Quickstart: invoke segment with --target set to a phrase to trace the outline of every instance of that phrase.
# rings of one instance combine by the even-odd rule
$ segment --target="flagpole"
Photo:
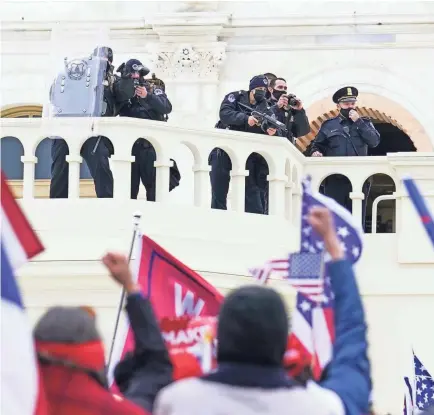
[[[125,288],[122,288],[121,299],[118,308],[115,326],[108,359],[107,367],[110,368],[114,346],[116,336],[119,324],[121,314],[123,309],[123,305],[126,297]],[[137,211],[133,216],[133,232],[128,258],[128,264],[130,264],[134,248],[137,235],[139,231],[140,220],[141,218],[141,213]]]
[[[315,335],[315,323],[314,312],[313,310],[312,317],[312,332],[311,330],[312,336],[313,358],[312,364],[316,358],[316,349],[315,344],[316,346]],[[325,266],[324,251],[321,252],[320,274],[319,276],[322,280],[324,285]],[[321,301],[317,300],[315,305],[315,309],[319,307],[320,302]],[[316,377],[312,366],[311,364],[312,372],[314,375],[314,377]],[[319,364],[319,360],[317,363]],[[315,379],[318,380],[320,379]]]

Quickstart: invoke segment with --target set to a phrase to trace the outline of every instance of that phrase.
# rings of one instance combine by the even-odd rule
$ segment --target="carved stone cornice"
[[[149,49],[152,63],[156,72],[163,77],[173,80],[195,80],[199,79],[210,81],[217,81],[222,63],[223,63],[226,55],[225,50],[226,44],[222,42],[214,42],[210,43],[193,45],[186,43],[158,43],[150,46]]]
[[[158,15],[153,16],[147,20],[147,24],[151,25],[155,33],[157,33],[162,43],[188,43],[197,42],[198,37],[203,42],[216,42],[220,33],[229,22],[229,15],[225,14],[204,12],[197,12],[195,13],[181,13]]]

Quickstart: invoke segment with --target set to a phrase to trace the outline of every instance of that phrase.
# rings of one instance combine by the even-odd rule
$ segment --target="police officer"
[[[172,110],[172,106],[165,92],[164,83],[161,81],[158,86],[154,87],[143,78],[150,72],[138,59],[130,59],[118,69],[122,72],[122,77],[116,81],[115,88],[115,94],[117,102],[120,106],[119,111],[119,115],[129,117],[159,121],[167,121],[167,116]],[[146,189],[147,201],[155,201],[156,190],[155,188],[156,168],[153,166],[156,159],[156,154],[154,148],[148,141],[143,138],[139,138],[133,145],[132,154],[136,160],[132,163],[131,176],[131,199],[137,199],[141,180]],[[179,171],[174,161],[174,166],[171,170],[169,188],[170,190],[179,185],[180,177]]]
[[[109,164],[109,157],[114,151],[111,143],[106,137],[90,137],[83,145],[80,154],[86,162],[94,182],[96,194],[98,198],[113,198],[113,176]],[[50,198],[68,198],[69,171],[69,165],[66,161],[66,157],[69,153],[69,149],[65,140],[61,139],[53,139],[51,150],[52,162],[51,169]],[[94,50],[94,56],[99,56],[102,60],[107,62],[106,77],[104,81],[104,101],[107,106],[105,111],[102,116],[110,117],[115,115],[115,106],[113,94],[113,53],[111,48],[105,47],[101,47]]]
[[[291,142],[295,144],[295,138],[300,137],[309,133],[310,129],[309,121],[302,103],[294,94],[287,94],[287,84],[284,78],[279,77],[275,79],[271,79],[268,89],[270,94],[269,103],[278,120],[286,125],[288,131],[286,136]]]
[[[355,109],[358,95],[358,90],[354,87],[344,87],[335,92],[333,96],[333,102],[335,102],[339,111],[339,115],[334,118],[325,121],[321,127],[311,146],[311,155],[314,157],[331,156],[329,157],[352,156],[368,156],[368,148],[374,148],[380,143],[380,135],[372,123],[369,118],[360,116]],[[324,193],[335,200],[340,204],[350,211],[352,211],[352,202],[349,196],[351,189],[351,185],[346,177],[342,175],[334,175],[326,178],[324,185]],[[362,190],[365,196],[362,208],[362,221],[364,226],[365,218],[366,202],[371,186],[371,182],[367,181],[364,185]]]
[[[266,99],[268,80],[263,74],[252,78],[249,84],[249,91],[242,90],[230,93],[224,97],[220,109],[220,120],[215,127],[220,128],[261,134],[276,135],[276,129],[270,127],[264,132],[258,122],[242,104],[268,115],[273,115]],[[266,187],[268,171],[268,167],[263,157],[256,153],[252,153],[248,159],[246,165],[250,175],[246,177],[245,212],[266,214]],[[219,149],[215,149],[210,153],[209,163],[212,167],[210,174],[212,193],[211,208],[227,210],[227,196],[230,179],[231,161],[227,154]]]

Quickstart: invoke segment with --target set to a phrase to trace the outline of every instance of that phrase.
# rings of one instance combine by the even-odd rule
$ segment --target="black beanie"
[[[279,294],[272,289],[260,286],[244,286],[234,291],[226,297],[219,314],[218,327],[218,338],[217,359],[219,363],[227,362],[244,363],[268,366],[281,366],[286,348],[289,325],[285,304]]]

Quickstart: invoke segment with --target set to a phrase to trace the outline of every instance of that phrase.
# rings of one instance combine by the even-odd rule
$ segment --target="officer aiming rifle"
[[[265,133],[268,129],[273,128],[279,131],[279,135],[286,135],[288,131],[286,125],[269,115],[254,109],[240,102],[237,104],[249,111],[251,115],[257,120],[258,120],[258,124]]]

